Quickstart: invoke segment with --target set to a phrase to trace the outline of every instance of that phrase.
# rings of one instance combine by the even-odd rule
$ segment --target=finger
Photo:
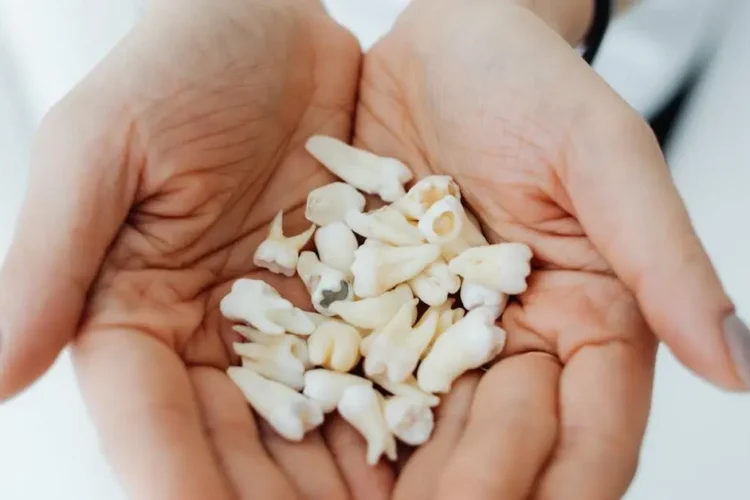
[[[592,111],[575,124],[565,159],[566,166],[561,175],[575,212],[586,232],[611,264],[618,275],[636,295],[646,318],[654,331],[673,351],[682,362],[709,380],[728,388],[750,388],[750,331],[733,314],[733,306],[691,225],[687,212],[673,183],[656,139],[648,126],[591,72],[589,86],[599,92],[591,92]]]
[[[295,493],[285,476],[267,454],[260,440],[252,412],[241,393],[224,373],[213,368],[194,368],[189,371],[200,410],[204,427],[220,466],[232,487],[236,498],[241,499],[285,500],[295,498]]]
[[[644,346],[639,347],[619,342],[612,342],[598,346],[582,347],[564,367],[560,385],[560,433],[556,451],[540,480],[536,497],[541,500],[565,498],[607,500],[619,500],[627,489],[636,471],[639,452],[649,413],[655,349]]]
[[[160,342],[137,331],[121,329],[87,331],[73,345],[74,362],[82,391],[99,434],[105,454],[122,482],[130,498],[144,499],[231,499],[229,487],[219,470],[208,441],[202,431],[201,420],[188,373],[177,355]]]
[[[301,442],[297,443],[287,441],[280,436],[266,423],[261,421],[259,425],[262,440],[271,457],[284,473],[297,492],[300,499],[316,500],[321,498],[344,499],[348,497],[346,486],[335,464],[334,460],[319,431],[309,432]]]
[[[438,481],[464,432],[480,377],[479,372],[472,372],[465,375],[454,383],[450,393],[444,396],[435,414],[435,429],[430,440],[415,450],[411,458],[402,470],[395,489],[393,499],[398,500],[432,500],[437,492]],[[459,495],[455,498],[471,498]]]
[[[527,499],[535,479],[544,465],[555,443],[557,428],[557,387],[561,367],[553,356],[540,353],[528,353],[503,360],[497,363],[482,377],[477,388],[465,432],[455,449],[440,479],[437,499],[471,498],[477,500],[508,499]]]
[[[15,234],[0,275],[0,399],[11,396],[32,382],[47,369],[76,330],[87,292],[108,247],[126,216],[134,186],[126,167],[127,130],[117,130],[112,119],[101,120],[101,112],[89,113],[70,97],[46,118],[38,135],[27,193]],[[122,113],[110,113],[106,116],[117,117]]]
[[[347,485],[352,498],[356,500],[367,500],[390,499],[395,479],[393,467],[387,460],[380,460],[375,466],[371,466],[366,463],[367,447],[363,438],[355,429],[337,414],[328,417],[324,429],[324,436],[343,478]]]

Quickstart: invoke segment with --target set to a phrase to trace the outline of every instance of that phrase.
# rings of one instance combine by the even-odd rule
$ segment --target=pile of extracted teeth
[[[309,292],[315,313],[298,310],[265,281],[238,279],[220,305],[223,316],[239,324],[233,329],[250,342],[234,344],[234,351],[242,360],[242,367],[232,367],[227,371],[255,411],[287,440],[298,441],[324,421],[324,415],[335,410],[366,438],[368,464],[376,464],[382,455],[396,460],[396,439],[415,447],[428,441],[434,427],[433,408],[441,403],[437,395],[449,392],[454,381],[464,373],[487,364],[499,355],[505,345],[506,333],[496,325],[510,296],[525,291],[532,253],[527,245],[516,243],[489,244],[474,220],[462,207],[460,188],[449,176],[429,176],[418,181],[406,192],[404,187],[414,176],[402,162],[363,151],[330,137],[314,136],[307,142],[307,151],[344,182],[335,182],[310,192],[305,213],[313,227],[296,236],[284,236],[282,212],[273,219],[267,239],[257,248],[253,264],[291,278],[296,272]],[[378,196],[390,205],[365,213],[366,198],[360,192]],[[317,252],[301,251],[313,237]],[[364,376],[348,373],[360,365]],[[453,308],[457,294],[464,308]]]

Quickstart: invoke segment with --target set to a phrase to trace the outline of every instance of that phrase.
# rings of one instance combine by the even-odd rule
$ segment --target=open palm
[[[508,354],[482,377],[468,376],[442,406],[434,439],[417,451],[403,469],[394,493],[397,499],[516,498],[617,499],[624,493],[633,475],[649,409],[656,341],[631,291],[636,292],[653,327],[674,330],[667,315],[675,309],[656,294],[665,288],[651,284],[649,274],[674,271],[653,269],[665,252],[679,250],[661,263],[688,257],[705,266],[705,259],[676,196],[657,145],[645,123],[614,94],[556,33],[529,11],[510,2],[437,0],[412,4],[392,29],[365,57],[355,131],[355,145],[408,163],[418,176],[434,173],[453,175],[492,241],[523,241],[532,247],[536,260],[528,291],[507,309],[501,321],[509,336]],[[648,225],[638,226],[646,214],[658,229],[670,234],[650,234]],[[632,189],[640,206],[630,206],[620,190]],[[670,235],[676,239],[660,249],[657,244]]]

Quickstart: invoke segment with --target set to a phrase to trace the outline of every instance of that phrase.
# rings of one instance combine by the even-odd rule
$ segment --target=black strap
[[[592,64],[598,52],[612,17],[613,5],[613,0],[595,0],[595,5],[593,21],[585,41],[586,48],[583,57],[590,64]]]

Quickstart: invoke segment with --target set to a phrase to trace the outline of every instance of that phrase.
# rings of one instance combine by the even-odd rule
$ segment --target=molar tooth
[[[501,243],[493,245],[469,248],[450,261],[449,268],[452,272],[461,276],[467,281],[481,285],[511,295],[523,293],[527,287],[526,279],[531,271],[530,262],[533,254],[527,245],[520,243]]]
[[[355,252],[355,259],[352,269],[354,276],[354,291],[357,296],[364,298],[374,297],[380,295],[394,287],[415,277],[429,265],[440,257],[440,246],[427,244],[417,246],[395,247],[369,240]]]
[[[383,412],[379,395],[371,386],[361,385],[354,385],[345,390],[337,407],[339,414],[357,430],[365,439],[367,443],[367,464],[372,465],[377,464],[384,453],[392,462],[397,459],[396,443],[394,437],[388,429]]]
[[[304,232],[294,237],[285,237],[283,230],[283,211],[279,211],[272,221],[270,227],[268,237],[259,246],[254,254],[253,261],[255,265],[269,270],[274,273],[290,277],[294,275],[300,251],[312,237],[315,230],[314,225]]]

